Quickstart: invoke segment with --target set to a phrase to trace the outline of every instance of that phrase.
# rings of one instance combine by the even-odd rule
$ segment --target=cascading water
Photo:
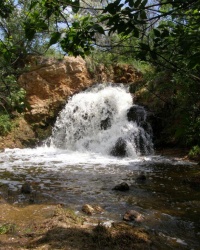
[[[80,212],[82,204],[97,204],[105,209],[105,213],[96,215],[100,223],[108,220],[121,221],[124,213],[129,210],[135,210],[144,215],[144,220],[139,226],[153,236],[153,243],[156,249],[155,241],[157,237],[158,249],[199,249],[200,233],[200,195],[199,191],[194,189],[199,186],[190,187],[190,180],[195,179],[195,175],[199,175],[199,168],[192,163],[188,163],[179,159],[162,157],[158,155],[142,156],[153,153],[153,147],[151,137],[151,129],[147,121],[147,115],[144,108],[133,104],[132,96],[128,92],[124,86],[104,85],[99,85],[73,96],[68,102],[58,118],[54,128],[53,133],[48,142],[51,146],[43,146],[32,149],[28,148],[22,149],[6,149],[0,152],[0,197],[11,203],[29,204],[31,202],[42,204],[47,203],[63,204]],[[125,180],[130,187],[128,192],[113,191],[113,187]],[[30,183],[33,192],[29,194],[21,194],[21,186],[26,182]],[[140,180],[141,173],[146,176],[146,180]],[[129,156],[121,158],[112,156]],[[1,214],[5,215],[3,206]],[[15,213],[16,209],[10,209]]]
[[[68,102],[60,114],[56,122],[50,141],[51,146],[58,148],[82,152],[88,151],[105,155],[121,156],[136,157],[142,154],[151,154],[153,151],[150,126],[146,121],[146,112],[142,106],[133,105],[132,95],[128,92],[124,86],[112,86],[98,85],[84,92],[74,95]]]

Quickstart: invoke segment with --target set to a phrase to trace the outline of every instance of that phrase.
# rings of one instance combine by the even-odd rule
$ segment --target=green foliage
[[[0,112],[2,109],[2,111],[11,113],[12,111],[16,111],[20,113],[24,111],[25,105],[25,90],[18,85],[17,81],[16,76],[12,75],[8,75],[8,76],[0,78]]]
[[[183,1],[177,0],[170,1],[164,0],[160,1],[132,0],[95,1],[94,8],[91,3],[87,5],[87,1],[82,2],[78,0],[36,0],[22,1],[1,1],[0,6],[0,29],[1,33],[0,48],[0,69],[2,77],[0,83],[0,109],[6,111],[16,109],[23,110],[24,104],[24,93],[9,76],[16,78],[20,75],[18,69],[24,67],[24,60],[28,53],[44,53],[49,47],[54,48],[59,44],[64,52],[69,55],[79,56],[92,55],[93,61],[90,65],[90,69],[94,72],[95,67],[102,62],[107,65],[122,62],[134,64],[143,68],[143,72],[148,71],[148,78],[146,86],[153,100],[157,99],[162,104],[159,109],[159,114],[164,114],[162,123],[167,135],[171,136],[174,140],[186,145],[196,145],[200,139],[200,108],[199,104],[200,88],[200,31],[199,27],[200,19],[200,0],[187,0]],[[155,72],[150,77],[148,66],[143,61],[152,63]],[[137,58],[140,63],[135,63]]]
[[[0,16],[3,18],[8,18],[11,13],[12,13],[14,6],[7,1],[0,1]]]
[[[6,135],[10,132],[12,127],[12,123],[9,115],[7,114],[0,114],[0,134],[1,136]],[[0,229],[0,234],[1,232],[1,227]]]
[[[199,158],[200,156],[200,146],[197,145],[195,146],[191,149],[189,153],[189,157],[192,159]]]
[[[146,83],[143,87],[146,91],[140,93],[141,102],[147,105],[154,114],[155,120],[156,118],[154,131],[158,140],[158,144],[178,145],[190,147],[199,143],[200,139],[200,105],[199,100],[200,92],[199,86],[188,76],[183,76],[178,72],[175,73],[170,70],[164,70],[160,71],[156,67],[155,70],[144,75]]]
[[[24,111],[25,107],[25,95],[26,93],[24,89],[22,88],[17,88],[15,89],[11,92],[9,97],[7,99],[8,101],[8,105],[14,110],[16,110],[21,113],[22,112]]]
[[[2,224],[4,225],[0,225],[0,235],[11,233],[13,233],[15,230],[15,225],[13,224]]]

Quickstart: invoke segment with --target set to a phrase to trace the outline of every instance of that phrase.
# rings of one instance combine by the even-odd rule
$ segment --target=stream
[[[135,121],[126,118],[127,111],[132,107],[132,96],[123,88],[114,88],[109,86],[108,88],[101,87],[74,97],[67,103],[65,108],[60,114],[55,125],[52,135],[42,146],[32,149],[6,149],[0,153],[0,195],[9,203],[21,205],[26,205],[31,203],[44,204],[63,204],[81,213],[81,209],[84,204],[100,205],[104,210],[103,214],[93,215],[105,222],[122,221],[126,210],[137,210],[145,219],[141,222],[131,222],[129,223],[146,229],[166,244],[162,249],[200,249],[200,190],[195,186],[191,185],[187,180],[198,175],[200,171],[200,166],[191,162],[172,157],[166,157],[154,154],[151,133],[146,120],[146,114],[142,108],[135,105],[134,110],[138,114]],[[125,192],[113,190],[116,185],[125,181],[131,189]],[[20,192],[22,185],[26,182],[30,183],[32,190],[31,194],[24,194]],[[141,174],[146,176],[146,180],[137,180]]]
[[[106,157],[101,155],[72,152],[53,148],[42,147],[35,149],[6,149],[5,152],[0,153],[0,188],[1,194],[9,202],[13,204],[28,204],[32,202],[39,204],[48,204],[61,203],[80,212],[83,205],[87,203],[101,206],[106,211],[102,214],[97,215],[101,220],[108,221],[122,221],[124,215],[126,211],[132,209],[137,211],[144,216],[144,220],[140,226],[146,228],[157,235],[162,238],[166,238],[166,244],[173,245],[175,241],[180,248],[171,248],[174,249],[198,249],[200,238],[200,192],[184,182],[186,176],[189,178],[199,173],[200,167],[192,163],[172,158],[167,158],[158,155],[141,157],[135,159],[127,158]],[[124,192],[112,190],[114,186],[122,182],[127,182],[130,187],[130,191]],[[21,194],[20,190],[22,185],[25,181],[30,183],[33,191],[30,195],[26,194]],[[145,174],[147,180],[143,181],[136,180],[141,173]]]

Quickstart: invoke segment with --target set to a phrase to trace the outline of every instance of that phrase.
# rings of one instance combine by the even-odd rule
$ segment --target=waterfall
[[[152,135],[150,126],[146,120],[147,115],[143,107],[133,104],[133,99],[131,95],[124,86],[108,85],[100,84],[85,91],[75,95],[69,99],[65,107],[60,113],[55,124],[50,141],[50,145],[54,147],[74,151],[84,152],[88,151],[105,155],[136,157],[141,154],[144,155],[153,153]]]

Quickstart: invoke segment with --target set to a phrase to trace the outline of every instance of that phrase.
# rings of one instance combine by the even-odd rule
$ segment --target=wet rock
[[[105,210],[103,208],[98,205],[96,205],[84,204],[82,207],[82,211],[88,215],[91,215],[95,213],[101,213]]]
[[[104,210],[101,206],[97,205],[93,205],[95,206],[92,206],[95,211],[95,212],[100,213],[104,212]]]
[[[116,185],[113,189],[113,190],[122,191],[128,191],[130,189],[128,184],[126,182],[122,182],[121,184]]]
[[[30,194],[32,190],[31,189],[31,185],[27,182],[26,182],[22,185],[21,189],[21,193],[26,194]]]
[[[95,211],[93,207],[92,206],[88,204],[84,204],[82,208],[82,211],[88,215],[92,215]]]
[[[126,142],[123,138],[119,138],[116,143],[114,147],[111,151],[110,154],[113,156],[121,157],[125,157],[127,153],[126,150]]]
[[[101,130],[105,130],[111,127],[111,121],[109,117],[105,118],[107,119],[101,120],[100,126],[101,128]]]
[[[127,113],[127,117],[128,121],[138,122],[137,123],[137,124],[141,124],[141,123],[145,122],[146,118],[146,113],[143,107],[141,106],[133,105],[135,106],[133,106],[129,109]]]
[[[29,203],[32,204],[36,202],[36,196],[37,198],[36,192],[31,192],[31,194],[29,198]]]
[[[134,210],[131,210],[127,211],[124,215],[123,220],[127,221],[131,221],[142,222],[144,219],[144,217],[138,212]]]
[[[145,174],[141,173],[136,179],[137,182],[145,182],[147,178],[146,178]]]

